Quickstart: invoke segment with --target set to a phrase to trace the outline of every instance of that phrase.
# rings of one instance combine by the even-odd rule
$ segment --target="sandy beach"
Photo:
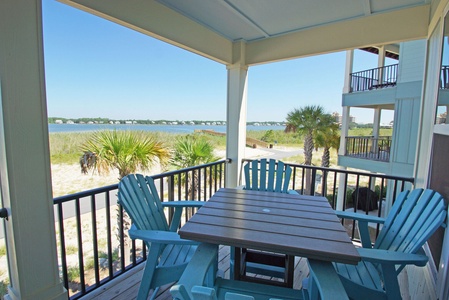
[[[98,174],[98,172],[91,172],[82,175],[79,164],[55,164],[51,166],[52,174],[52,184],[54,197],[65,195],[118,183],[118,171],[114,170],[107,174]],[[297,155],[302,151],[300,148],[280,147],[274,149],[256,148],[245,148],[245,158],[260,158],[262,157],[280,159],[284,158],[288,162],[288,158]],[[81,216],[81,222],[83,225],[83,251],[88,260],[92,260],[92,248],[91,217],[89,212]],[[100,209],[97,211],[98,243],[100,252],[105,251],[106,239],[106,209]],[[76,239],[67,239],[66,243],[67,257],[66,257],[69,268],[76,267],[78,263],[77,249],[78,245]],[[64,220],[65,232],[65,237],[75,237],[77,228],[75,217]],[[0,258],[0,282],[7,278],[7,272],[6,255]],[[163,172],[159,166],[156,166],[147,171],[137,171],[140,173],[148,175],[159,174]],[[225,150],[217,150],[216,155],[224,160],[225,157]],[[110,208],[111,216],[116,213],[114,205]],[[116,248],[118,244],[117,240],[113,239],[113,247]],[[116,224],[117,223],[113,222],[113,232],[115,232]],[[58,248],[59,250],[59,240],[57,236]],[[4,240],[0,238],[0,245]],[[76,291],[70,291],[71,294]]]
[[[82,174],[80,168],[79,164],[55,164],[51,166],[52,172],[52,184],[54,197],[70,194],[82,191],[118,183],[118,179],[119,175],[117,170],[112,170],[107,174],[98,174],[98,172],[90,172],[87,174]],[[245,157],[249,158],[266,157],[270,157],[274,153],[269,151],[269,149],[247,148],[245,152]],[[159,174],[163,172],[159,166],[156,166],[147,171],[143,171],[139,170],[139,173],[150,175]],[[225,159],[225,150],[218,150],[215,155]]]

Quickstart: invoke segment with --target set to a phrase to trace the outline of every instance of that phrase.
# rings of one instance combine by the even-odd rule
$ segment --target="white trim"
[[[435,124],[433,131],[434,134],[447,135],[449,135],[449,124]]]
[[[449,273],[448,269],[449,259],[449,230],[446,228],[444,235],[439,265],[438,272],[436,279],[436,288],[435,288],[438,299],[448,299],[449,295],[448,287],[449,281]],[[449,135],[449,128],[448,124],[435,124],[433,128],[433,134]],[[442,33],[443,38],[444,35],[444,28],[445,18],[449,13],[449,5],[447,2],[441,17],[442,20],[439,27]],[[443,49],[442,37],[441,41],[440,58],[442,55]],[[436,115],[436,106],[434,108],[435,113]],[[436,102],[435,106],[439,104]],[[440,65],[441,67],[441,60]]]

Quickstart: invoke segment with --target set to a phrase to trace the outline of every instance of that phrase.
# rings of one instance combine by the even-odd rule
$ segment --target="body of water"
[[[185,133],[187,134],[192,133],[196,130],[213,130],[219,132],[226,133],[226,125],[155,125],[147,124],[149,125],[137,124],[49,124],[49,133],[68,132],[81,132],[105,130],[125,130],[148,131],[154,131],[176,133]],[[250,125],[246,127],[248,131],[255,130],[253,131],[266,130],[284,130],[285,126],[258,126]]]

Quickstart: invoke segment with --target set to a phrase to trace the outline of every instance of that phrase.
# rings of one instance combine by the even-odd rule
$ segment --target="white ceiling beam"
[[[236,8],[230,3],[226,0],[218,0],[218,1],[222,6],[230,11],[235,15],[261,34],[266,38],[270,36],[268,33],[253,20],[251,19]]]
[[[362,2],[362,4],[365,16],[368,16],[372,14],[371,7],[371,0],[361,0]]]
[[[368,16],[313,28],[263,40],[247,43],[247,56],[246,61],[248,65],[252,65],[289,59],[353,49],[361,48],[374,45],[382,45],[396,43],[403,41],[426,38],[428,33],[430,5],[427,5],[380,14],[375,14]]]
[[[98,0],[94,1],[88,0],[58,0],[61,2],[85,11],[163,41],[208,58],[224,64],[232,63],[232,42],[213,31],[203,26],[155,1],[141,0]]]

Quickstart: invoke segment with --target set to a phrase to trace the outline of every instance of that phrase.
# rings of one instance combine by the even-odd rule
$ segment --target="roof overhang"
[[[308,23],[290,17],[289,22],[284,22],[285,26],[276,31],[275,23],[282,20],[282,15],[277,13],[278,6],[282,6],[283,13],[296,9],[299,17],[306,18],[307,11],[299,10],[301,2],[290,2],[262,1],[261,5],[272,5],[260,9],[256,6],[248,7],[247,1],[227,0],[215,0],[209,1],[187,0],[196,5],[194,10],[182,1],[159,0],[124,0],[59,0],[65,3],[124,26],[226,65],[233,64],[236,60],[233,49],[235,44],[244,45],[244,63],[251,65],[353,49],[394,44],[403,41],[426,38],[428,34],[430,15],[430,5],[428,1],[412,0],[391,1],[395,3],[400,2],[402,6],[379,7],[386,1],[366,0],[358,12],[353,9],[354,1],[348,0],[337,1],[344,6],[338,9],[339,14],[328,9],[324,16],[314,10],[321,22],[314,22],[312,17]],[[218,17],[206,19],[208,15],[219,16],[221,12],[230,18],[217,20]],[[316,0],[316,4],[324,7],[330,2],[323,0]],[[344,9],[352,9],[353,15],[343,15]],[[239,22],[229,12],[245,21]],[[266,15],[271,8],[272,18]],[[184,6],[175,6],[182,2]],[[311,8],[304,4],[304,8]],[[199,15],[192,16],[195,12]],[[240,36],[239,31],[243,32]]]

